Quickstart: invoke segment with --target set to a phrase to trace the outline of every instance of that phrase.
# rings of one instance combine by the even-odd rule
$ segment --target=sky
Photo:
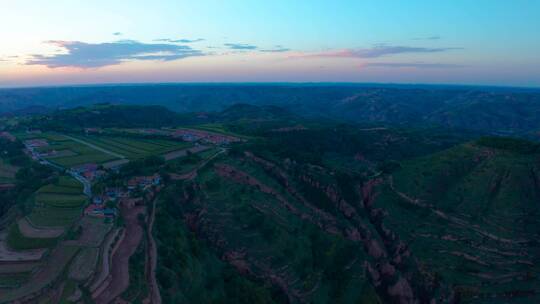
[[[0,87],[117,83],[190,82],[359,82],[494,85],[540,87],[540,1],[534,0],[406,0],[294,0],[196,0],[156,0],[152,1],[96,0],[0,0]]]

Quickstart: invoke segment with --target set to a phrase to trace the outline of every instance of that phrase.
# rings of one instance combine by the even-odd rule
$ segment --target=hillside
[[[220,112],[235,104],[266,106],[270,105],[277,106],[297,115],[319,119],[323,118],[358,123],[374,122],[396,125],[434,125],[462,129],[467,129],[490,134],[526,136],[537,139],[540,128],[540,94],[538,90],[527,89],[477,87],[373,85],[341,85],[337,84],[291,85],[284,84],[266,85],[218,85],[199,84],[197,85],[149,85],[127,86],[105,86],[11,89],[0,90],[0,112],[6,113],[35,108],[42,112],[44,106],[52,110],[86,106],[104,102],[122,105],[159,105],[180,113],[197,112]],[[267,114],[272,113],[271,109],[267,108]]]
[[[465,144],[425,157],[402,163],[402,169],[387,178],[373,182],[379,184],[374,192],[373,207],[384,209],[386,214],[382,222],[385,226],[394,231],[405,241],[424,267],[440,280],[452,285],[462,300],[470,301],[474,299],[493,303],[495,298],[501,303],[522,297],[531,301],[528,297],[534,295],[538,302],[539,271],[540,239],[539,203],[540,199],[540,153],[523,153],[523,149],[499,149],[485,146],[485,140],[480,144]]]
[[[537,217],[540,198],[540,143],[508,137],[479,137],[475,132],[427,126],[392,127],[373,123],[354,124],[297,116],[280,107],[238,104],[214,113],[180,114],[160,106],[96,105],[63,110],[21,121],[19,125],[6,125],[3,164],[5,175],[14,186],[3,195],[0,247],[5,252],[0,268],[0,300],[61,298],[105,302],[120,300],[137,303],[161,298],[163,303],[435,303],[536,303],[539,293],[540,222]],[[90,186],[91,200],[80,193]],[[44,166],[31,161],[26,154],[38,159]],[[23,260],[13,265],[13,255]],[[84,180],[75,170],[84,170]]]
[[[537,176],[540,169],[539,154],[488,147],[492,140],[464,144],[419,157],[382,156],[387,151],[399,150],[400,143],[373,142],[383,149],[371,153],[361,144],[352,145],[357,153],[364,149],[364,158],[348,161],[363,163],[365,167],[345,171],[334,162],[311,163],[299,160],[317,160],[304,156],[310,151],[324,158],[333,153],[346,158],[349,153],[343,145],[333,151],[325,147],[301,146],[310,138],[300,131],[295,131],[298,142],[290,151],[272,149],[268,146],[246,146],[216,160],[201,171],[193,181],[176,186],[162,202],[158,231],[163,245],[175,234],[188,250],[174,253],[164,245],[159,252],[166,256],[160,267],[169,275],[160,278],[160,283],[165,285],[165,299],[190,299],[197,302],[227,296],[228,281],[220,281],[224,275],[206,272],[211,268],[215,269],[219,256],[248,280],[242,285],[249,297],[260,297],[262,302],[325,302],[329,301],[371,303],[379,301],[391,303],[414,301],[427,302],[435,298],[442,298],[444,302],[504,303],[534,300],[538,293],[539,222],[537,218],[540,187]],[[380,163],[390,158],[402,160],[390,175],[355,175]],[[218,284],[208,299],[204,300],[197,295],[209,281]],[[199,269],[195,285],[188,287],[181,284],[193,269]],[[185,262],[177,267],[167,260],[181,254]],[[190,230],[200,243],[196,252],[188,236]],[[175,232],[169,227],[183,225],[182,232]],[[318,139],[327,139],[320,130]],[[348,140],[334,139],[343,143]]]

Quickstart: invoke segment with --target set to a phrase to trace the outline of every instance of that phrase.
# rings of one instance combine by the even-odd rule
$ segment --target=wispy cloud
[[[352,49],[334,50],[316,53],[302,55],[299,57],[330,57],[353,58],[375,58],[392,55],[418,53],[437,53],[455,50],[460,50],[464,48],[451,47],[441,48],[415,47],[409,46],[377,45],[371,48],[357,49]]]
[[[174,39],[164,38],[162,39],[155,39],[154,41],[164,42],[179,43],[193,43],[205,41],[206,40],[201,38],[195,39]]]
[[[415,62],[411,63],[399,62],[388,63],[384,62],[375,62],[371,63],[367,63],[362,66],[367,67],[371,67],[394,68],[413,68],[422,69],[445,68],[458,68],[467,67],[464,65],[455,64],[437,63],[433,63]]]
[[[261,49],[260,52],[278,53],[283,52],[287,52],[291,50],[292,49],[282,47],[281,45],[277,45],[272,49]]]
[[[189,57],[206,55],[202,52],[194,49],[188,46],[184,46],[173,44],[148,44],[130,40],[124,40],[115,42],[103,43],[88,43],[77,41],[47,41],[46,43],[52,44],[62,49],[65,53],[49,55],[34,55],[25,63],[28,65],[44,65],[51,68],[64,67],[95,68],[119,64],[126,61],[141,60],[151,60],[170,61]]]
[[[229,48],[229,49],[238,50],[253,50],[257,49],[257,46],[247,44],[233,43],[226,43],[223,45]]]
[[[440,40],[441,38],[441,36],[435,35],[434,36],[422,37],[413,38],[413,40],[429,40],[427,41],[432,40],[430,41],[436,40]]]
[[[113,35],[116,36],[120,36],[123,34],[120,32],[114,32]]]

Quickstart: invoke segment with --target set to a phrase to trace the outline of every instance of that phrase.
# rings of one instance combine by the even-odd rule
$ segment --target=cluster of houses
[[[32,149],[49,146],[49,144],[47,140],[45,139],[32,139],[24,141],[24,145],[28,148],[32,148]]]
[[[156,173],[156,174],[149,176],[139,176],[131,178],[128,182],[127,185],[128,190],[131,191],[136,189],[145,190],[149,189],[152,186],[156,186],[160,185],[161,181],[161,179],[160,175]]]
[[[117,209],[107,207],[107,202],[115,202],[119,200],[124,198],[129,197],[129,193],[118,188],[107,188],[103,194],[97,195],[93,197],[90,205],[86,207],[85,212],[86,215],[98,217],[111,218],[115,217],[117,214]]]
[[[88,163],[90,164],[85,164],[71,168],[72,171],[82,176],[86,179],[91,182],[105,175],[106,173],[105,171],[100,169],[100,168],[97,164],[93,163]]]
[[[172,136],[175,138],[180,138],[185,141],[190,142],[200,141],[208,143],[213,144],[219,145],[228,144],[241,141],[239,138],[232,136],[199,130],[187,129],[181,129],[175,131]]]
[[[167,136],[171,135],[170,131],[161,130],[157,129],[140,129],[139,132],[141,134],[148,135],[152,135]]]
[[[2,131],[4,132],[0,132],[0,138],[3,138],[9,141],[14,142],[16,140],[15,136],[14,136],[8,132],[6,131]]]
[[[8,183],[4,184],[0,184],[0,192],[7,191],[14,188],[15,186],[16,185],[11,183]]]
[[[199,141],[212,144],[220,145],[224,145],[232,143],[241,141],[241,139],[233,136],[211,132],[202,130],[190,129],[182,129],[174,130],[168,129],[166,130],[154,129],[148,128],[150,129],[139,129],[138,132],[139,134],[150,135],[169,136],[174,138],[181,139],[188,142],[195,142]]]
[[[135,204],[143,199],[139,197],[132,197],[134,190],[147,190],[153,186],[159,186],[161,183],[161,178],[159,174],[155,174],[150,176],[139,176],[131,178],[127,183],[127,190],[123,190],[126,188],[106,188],[102,194],[96,195],[93,197],[90,205],[86,207],[85,214],[91,216],[107,218],[114,218],[117,214],[117,209],[108,207],[107,208],[108,202],[117,202],[121,201],[126,204]]]
[[[84,130],[86,135],[91,134],[100,134],[104,131],[100,128],[85,128]]]

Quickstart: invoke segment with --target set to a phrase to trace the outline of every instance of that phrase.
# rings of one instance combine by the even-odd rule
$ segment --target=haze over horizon
[[[417,0],[399,4],[376,1],[298,1],[294,3],[282,0],[269,3],[257,1],[160,1],[151,5],[142,1],[128,1],[76,3],[72,1],[0,1],[0,25],[4,30],[0,34],[0,87],[95,84],[186,82],[359,82],[448,84],[540,87],[540,40],[534,38],[540,25],[540,2],[526,1],[464,1],[438,2]]]

